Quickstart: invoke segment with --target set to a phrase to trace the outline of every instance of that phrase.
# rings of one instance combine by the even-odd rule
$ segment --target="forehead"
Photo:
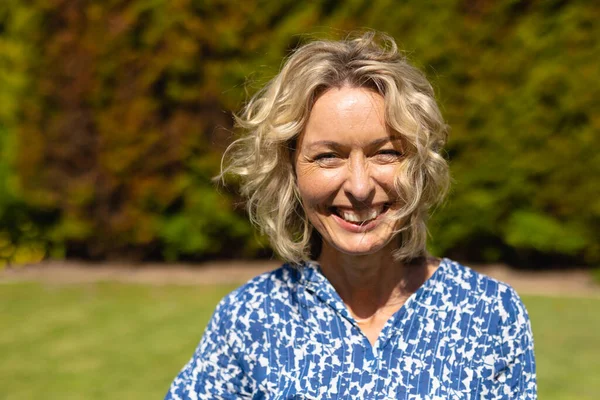
[[[303,141],[326,140],[345,142],[361,142],[365,140],[369,141],[391,135],[385,121],[385,100],[381,95],[371,90],[360,88],[341,87],[343,88],[332,88],[321,95],[313,105],[303,136]]]

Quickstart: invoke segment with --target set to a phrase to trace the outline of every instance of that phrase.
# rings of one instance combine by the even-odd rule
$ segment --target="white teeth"
[[[359,223],[368,221],[377,218],[378,215],[382,213],[384,207],[382,206],[375,209],[374,208],[360,211],[338,209],[338,214],[345,220],[350,222]]]

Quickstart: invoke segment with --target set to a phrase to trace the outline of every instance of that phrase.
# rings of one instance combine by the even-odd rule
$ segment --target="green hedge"
[[[35,46],[29,41],[32,23],[35,26],[39,12],[18,1],[8,0],[0,5],[0,266],[7,261],[18,263],[38,261],[46,255],[46,238],[43,231],[47,216],[40,210],[29,206],[25,200],[19,184],[18,174],[15,165],[18,155],[18,132],[23,113],[20,101],[25,97],[32,78],[28,71],[34,56]]]
[[[194,259],[257,255],[261,247],[230,189],[216,190],[210,179],[218,171],[220,155],[231,138],[231,113],[278,70],[282,59],[295,46],[314,37],[339,37],[351,30],[367,27],[389,32],[434,82],[444,114],[452,128],[448,151],[455,185],[447,205],[436,211],[431,223],[432,251],[474,260],[530,262],[535,259],[594,264],[600,263],[600,160],[598,156],[600,121],[595,110],[600,109],[598,4],[588,1],[403,1],[224,1],[115,0],[111,2],[12,0],[0,4],[0,231],[1,257],[16,260],[17,249],[28,248],[32,258],[42,255],[61,257],[156,259]]]

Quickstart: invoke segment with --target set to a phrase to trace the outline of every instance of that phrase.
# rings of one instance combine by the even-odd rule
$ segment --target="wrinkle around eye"
[[[338,158],[327,158],[323,159],[315,160],[314,163],[315,164],[320,167],[327,168],[336,168],[342,165],[343,165],[344,161],[342,159]]]
[[[312,159],[312,163],[320,166],[329,167],[334,167],[343,164],[343,158],[337,154],[333,153],[324,153],[316,155]]]
[[[329,163],[327,161],[323,162],[323,160],[317,160],[309,156],[305,155],[298,160],[296,168],[297,173],[304,175],[310,174],[325,169],[332,169],[337,167],[336,165],[332,165],[330,160]]]
[[[404,157],[404,155],[398,151],[392,150],[391,151],[379,152],[372,156],[373,159],[380,163],[398,163],[402,161]]]

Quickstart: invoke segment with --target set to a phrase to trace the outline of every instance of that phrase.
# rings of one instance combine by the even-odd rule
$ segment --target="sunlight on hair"
[[[314,41],[300,47],[288,58],[279,74],[251,99],[236,120],[237,127],[243,132],[243,136],[232,143],[224,154],[220,178],[230,175],[240,177],[241,193],[247,200],[247,209],[251,220],[268,237],[273,248],[285,261],[297,263],[318,257],[311,250],[311,239],[316,233],[307,219],[300,201],[293,166],[293,154],[298,136],[302,133],[316,99],[327,90],[344,86],[370,89],[384,97],[386,110],[385,119],[390,128],[401,137],[405,154],[395,181],[397,194],[404,204],[390,218],[395,219],[399,241],[398,248],[394,254],[397,260],[406,262],[425,255],[427,233],[426,222],[429,210],[443,200],[449,185],[448,165],[441,152],[447,138],[447,128],[435,100],[433,88],[421,72],[409,64],[391,37],[368,32],[358,37],[339,41]]]

